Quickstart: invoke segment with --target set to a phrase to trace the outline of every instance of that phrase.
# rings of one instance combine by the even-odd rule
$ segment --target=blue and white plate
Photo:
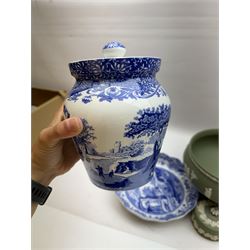
[[[198,192],[185,174],[184,165],[177,159],[161,153],[157,162],[152,180],[145,185],[135,189],[124,191],[118,191],[116,193],[123,206],[132,213],[145,220],[161,222],[164,222],[178,219],[183,217],[196,207],[198,196]]]

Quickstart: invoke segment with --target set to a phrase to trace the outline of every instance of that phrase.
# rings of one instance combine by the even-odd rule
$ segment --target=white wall
[[[218,127],[218,0],[126,0],[120,1],[111,0],[51,1],[41,0],[32,2],[32,85],[38,87],[70,90],[74,82],[68,70],[68,62],[86,58],[101,57],[101,48],[107,41],[120,40],[127,48],[127,56],[141,55],[157,56],[162,58],[162,66],[157,78],[167,89],[172,102],[172,114],[170,126],[179,127],[191,130],[198,130],[213,127]]]

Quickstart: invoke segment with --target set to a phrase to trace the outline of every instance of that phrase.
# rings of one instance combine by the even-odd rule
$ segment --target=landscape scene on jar
[[[114,146],[107,152],[99,152],[96,147],[95,142],[95,130],[86,120],[82,119],[84,130],[80,135],[74,138],[74,142],[89,173],[97,183],[99,183],[107,188],[121,188],[131,185],[135,182],[139,182],[138,178],[144,179],[144,175],[147,176],[152,172],[155,164],[156,164],[161,148],[163,139],[167,128],[170,115],[170,105],[163,105],[165,104],[155,107],[139,110],[133,120],[125,125],[123,137],[131,139],[131,143],[123,145],[122,141],[118,141],[114,142]]]

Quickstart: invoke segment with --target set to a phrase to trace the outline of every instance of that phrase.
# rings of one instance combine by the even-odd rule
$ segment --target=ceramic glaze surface
[[[218,146],[219,138],[219,129],[210,129],[201,131],[195,134],[191,139],[185,150],[183,157],[187,174],[190,178],[192,182],[200,192],[210,200],[218,204],[219,200],[219,150]]]
[[[107,43],[103,48],[103,55],[105,58],[116,57],[124,57],[125,53],[126,53],[126,49],[124,45],[119,42],[115,41],[114,41]]]
[[[119,42],[117,41],[113,41],[108,43],[103,47],[103,49],[114,48],[125,48],[125,46]]]
[[[180,218],[184,216],[192,210],[197,205],[198,194],[197,190],[193,187],[185,173],[183,164],[178,159],[170,157],[165,154],[161,153],[157,162],[152,180],[143,186],[132,190],[115,192],[124,207],[134,214],[143,219],[147,220],[163,222]]]
[[[219,177],[219,145],[218,140],[219,142],[218,134],[212,134],[210,135],[204,136],[194,141],[191,147],[192,152],[192,156],[197,163],[206,171],[218,179]]]
[[[92,182],[99,187],[110,190],[123,190],[135,188],[145,184],[152,178],[154,169],[168,125],[171,110],[169,98],[166,91],[161,86],[155,77],[156,73],[160,67],[160,58],[155,58],[144,57],[140,58],[110,58],[82,61],[69,64],[71,74],[77,79],[65,102],[64,111],[65,117],[76,116],[81,118],[84,128],[83,132],[78,136],[73,139],[86,168]]]
[[[76,78],[79,84],[82,82],[89,81],[98,82],[108,80],[109,83],[116,82],[120,82],[125,81],[130,79],[150,77],[151,79],[155,77],[156,73],[159,71],[160,67],[161,60],[159,58],[143,57],[134,57],[130,58],[109,58],[81,61],[68,64],[72,75]]]

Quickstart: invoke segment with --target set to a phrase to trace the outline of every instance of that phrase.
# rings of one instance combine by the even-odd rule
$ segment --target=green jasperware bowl
[[[211,129],[209,130],[205,130],[198,133],[193,136],[184,153],[184,163],[187,174],[194,185],[199,191],[201,193],[209,199],[218,204],[218,200],[219,174],[219,157],[218,142],[219,136],[218,129]]]

